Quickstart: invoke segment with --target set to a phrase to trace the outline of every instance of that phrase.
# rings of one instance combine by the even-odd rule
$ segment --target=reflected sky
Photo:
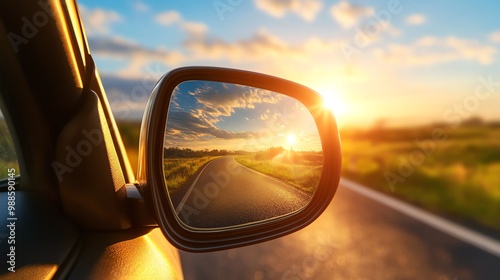
[[[196,149],[217,149],[253,151],[263,150],[272,146],[299,151],[317,151],[321,150],[320,138],[314,121],[308,110],[297,100],[282,94],[257,88],[234,84],[206,81],[187,81],[178,85],[174,90],[169,108],[165,140],[165,146]]]

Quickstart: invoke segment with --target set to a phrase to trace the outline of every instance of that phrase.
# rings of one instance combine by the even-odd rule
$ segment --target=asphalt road
[[[188,225],[200,228],[214,228],[245,224],[251,222],[259,221],[291,213],[304,207],[311,199],[310,195],[272,177],[262,174],[238,164],[231,155],[215,159],[207,164],[176,196],[173,202],[180,217]]]
[[[358,279],[448,279],[452,280],[473,279],[500,279],[500,258],[451,236],[384,205],[357,193],[341,185],[332,203],[317,221],[304,229],[282,238],[251,246],[211,253],[201,253],[197,254],[180,252],[185,279]]]

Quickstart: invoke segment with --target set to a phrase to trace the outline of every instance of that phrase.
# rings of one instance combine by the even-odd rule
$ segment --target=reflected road
[[[310,201],[310,195],[270,176],[265,175],[245,167],[236,162],[232,156],[224,156],[216,159],[208,163],[191,181],[172,198],[177,212],[183,221],[190,226],[202,228],[212,228],[229,226],[264,220],[293,212],[302,208]]]

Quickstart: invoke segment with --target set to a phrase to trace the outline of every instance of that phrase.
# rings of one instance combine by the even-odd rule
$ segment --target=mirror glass
[[[283,94],[249,86],[217,82],[192,80],[183,82],[175,88],[170,101],[164,140],[164,174],[171,202],[180,220],[190,227],[203,229],[235,226],[279,217],[299,210],[309,203],[321,177],[323,160],[320,136],[313,118],[307,108],[295,99]]]

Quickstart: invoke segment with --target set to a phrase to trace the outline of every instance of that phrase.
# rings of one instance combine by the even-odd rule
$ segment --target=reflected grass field
[[[310,194],[314,193],[319,184],[322,171],[322,155],[315,153],[309,153],[291,152],[294,154],[290,156],[290,152],[285,152],[276,156],[268,157],[264,151],[264,153],[260,152],[236,157],[235,160],[242,165],[259,172],[273,177],[285,182],[301,190]]]
[[[202,166],[218,157],[216,156],[203,156],[205,157],[187,158],[172,158],[164,159],[164,174],[168,189],[169,193],[174,193],[186,183],[191,176],[195,175]]]
[[[343,176],[417,205],[433,212],[500,230],[500,140],[500,127],[484,124],[444,130],[445,139],[433,142],[429,140],[433,130],[440,127],[433,126],[391,129],[386,128],[381,131],[346,131],[342,137],[343,145]]]

